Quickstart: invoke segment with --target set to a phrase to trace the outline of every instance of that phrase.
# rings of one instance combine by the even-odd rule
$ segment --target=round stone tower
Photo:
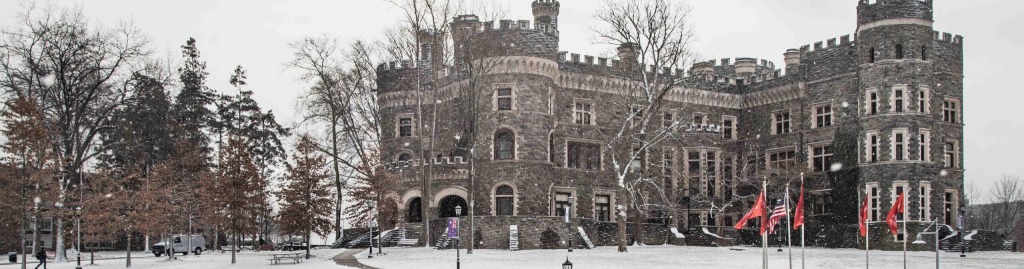
[[[532,12],[534,16],[537,30],[543,32],[558,35],[558,29],[557,16],[559,15],[560,3],[556,0],[535,0],[532,4]]]
[[[947,122],[943,119],[943,102],[947,99],[960,100],[962,91],[960,83],[943,85],[936,78],[941,72],[937,66],[946,65],[950,58],[960,58],[960,55],[939,55],[950,54],[947,48],[936,42],[933,32],[933,2],[929,0],[860,0],[858,7],[858,25],[856,35],[859,70],[859,103],[861,188],[877,200],[878,216],[872,220],[881,220],[899,193],[906,192],[908,220],[927,220],[948,218],[952,214],[954,221],[963,177],[960,168],[959,146],[962,139],[962,126],[958,119]],[[945,148],[949,144],[953,144],[953,149]],[[954,156],[946,154],[950,149]]]

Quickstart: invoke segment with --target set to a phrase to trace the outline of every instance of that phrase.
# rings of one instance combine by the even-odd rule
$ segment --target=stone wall
[[[517,225],[519,233],[519,245],[521,249],[567,248],[567,228],[562,217],[523,217],[501,216],[474,217],[474,227],[477,236],[476,241],[477,248],[492,249],[509,249],[509,225]],[[572,219],[573,244],[575,248],[585,248],[585,244],[578,235],[577,227],[582,227],[595,246],[618,246],[617,226],[616,222],[598,222],[588,219],[577,219]],[[666,244],[670,233],[667,228],[659,224],[645,224],[641,224],[641,243],[648,245],[657,245]],[[431,229],[432,241],[436,241],[438,237],[443,235],[446,228],[446,219],[436,219],[431,221]],[[468,217],[462,217],[460,221],[460,237],[464,240],[463,247],[468,243],[470,226]],[[632,244],[635,239],[635,223],[627,223],[627,243]],[[548,240],[545,236],[557,234],[557,245],[544,244]]]

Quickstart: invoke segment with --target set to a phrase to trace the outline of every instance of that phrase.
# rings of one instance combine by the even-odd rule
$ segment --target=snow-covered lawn
[[[326,249],[322,250],[312,250],[311,254],[315,257],[298,264],[292,264],[287,262],[277,265],[271,265],[269,259],[271,253],[291,253],[289,252],[254,252],[250,251],[237,253],[237,263],[233,265],[230,262],[231,257],[230,253],[205,253],[199,256],[177,256],[179,260],[169,261],[166,256],[158,257],[148,253],[132,252],[132,268],[148,269],[153,268],[187,268],[204,269],[227,268],[254,269],[308,269],[331,268],[345,268],[334,263],[333,257],[345,250],[343,249]],[[83,253],[83,268],[92,269],[120,269],[125,267],[124,252],[104,252],[97,254],[97,257],[116,257],[112,259],[95,260],[96,265],[88,265],[88,253]],[[72,257],[72,262],[60,264],[48,264],[49,269],[73,269],[76,265]],[[0,263],[0,269],[20,269],[20,263],[17,265],[6,263],[7,256],[3,255],[3,263]],[[36,265],[35,259],[30,257],[28,265],[33,269]]]
[[[735,268],[761,268],[761,248],[736,247],[739,251],[723,247],[643,246],[629,248],[629,253],[617,253],[615,247],[599,247],[593,250],[579,250],[569,253],[565,250],[527,250],[514,252],[499,250],[476,250],[469,256],[462,250],[462,268],[560,268],[568,256],[576,269],[621,268],[712,268],[716,269]],[[428,248],[386,248],[386,255],[367,259],[365,251],[357,255],[361,263],[381,268],[455,268],[455,250],[435,250]],[[943,268],[1024,268],[1024,254],[1005,252],[969,252],[966,258],[960,258],[958,253],[940,252]],[[806,249],[807,268],[864,268],[865,251],[852,249]],[[902,251],[871,251],[871,268],[902,268]],[[934,252],[908,252],[908,268],[934,268]],[[789,268],[787,251],[777,252],[775,248],[769,248],[769,268]],[[800,268],[799,249],[794,247],[794,268]]]

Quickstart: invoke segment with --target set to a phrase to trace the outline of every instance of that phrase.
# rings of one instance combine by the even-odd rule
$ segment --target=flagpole
[[[762,232],[763,268],[763,269],[767,269],[767,232]],[[762,192],[765,193],[764,198],[765,202],[765,206],[767,206],[767,199],[768,201],[767,195],[766,184],[767,178],[765,177],[762,183]],[[768,218],[767,209],[764,209],[765,214],[762,215],[762,223],[767,220],[763,218]]]
[[[790,196],[788,191],[789,189],[789,183],[787,182],[785,191],[784,204],[786,212],[787,220],[788,225],[792,226],[792,218],[789,213],[790,212],[789,203]],[[792,259],[792,252],[791,227],[787,229],[787,238],[789,257],[789,268],[791,269],[793,268]]]
[[[904,269],[908,268],[907,267],[907,235],[906,230],[907,212],[907,199],[906,195],[908,192],[907,188],[905,188],[902,194],[903,198],[901,211],[903,211],[902,216],[903,228],[902,226],[903,242],[903,261]]]
[[[800,227],[801,231],[801,269],[805,269],[805,242],[804,231],[806,224],[802,222]],[[801,171],[801,197],[803,197],[804,193],[804,175]],[[803,210],[804,210],[802,206],[801,208],[801,213],[804,214]],[[801,219],[803,219],[803,216],[801,216]]]
[[[870,258],[870,220],[871,214],[870,211],[864,221],[865,225],[865,247],[866,253],[865,251],[866,258],[865,262],[866,268],[870,268],[869,264]],[[871,200],[870,193],[867,188],[867,184],[865,184],[865,189],[864,191],[865,197],[868,201],[869,211],[871,207],[870,198]]]

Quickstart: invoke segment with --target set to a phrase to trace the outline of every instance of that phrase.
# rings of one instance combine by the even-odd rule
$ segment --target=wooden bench
[[[418,239],[400,239],[397,244],[398,246],[403,247],[412,247],[417,245],[418,241]]]
[[[233,247],[235,246],[222,246],[220,247],[220,251],[221,253],[228,252],[237,252],[240,250],[236,248]]]
[[[290,261],[296,264],[300,263],[303,257],[303,253],[286,253],[282,254],[271,254],[270,260],[272,265],[275,264],[280,264],[281,261]]]

